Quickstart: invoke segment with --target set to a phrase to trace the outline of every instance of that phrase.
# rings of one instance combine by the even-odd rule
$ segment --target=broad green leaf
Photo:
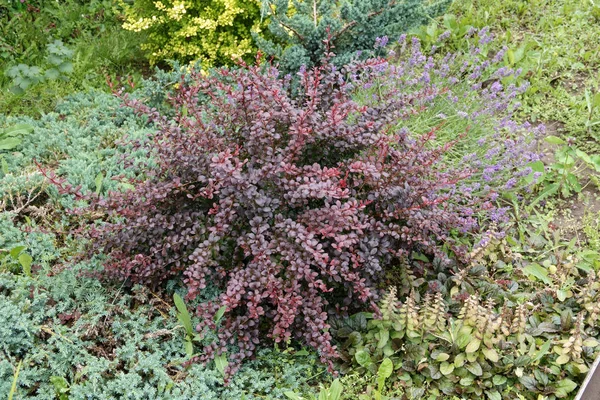
[[[481,342],[479,339],[472,339],[467,346],[465,350],[466,353],[473,353],[477,351],[479,349]]]
[[[190,357],[193,355],[193,344],[189,337],[186,337],[184,345],[185,351],[189,358]]]
[[[521,377],[520,376],[519,380],[525,387],[527,389],[530,391],[535,391],[537,386],[537,382],[535,378],[529,375],[525,375]]]
[[[515,64],[515,55],[512,49],[508,49],[506,53],[508,60],[508,61],[511,66]]]
[[[548,341],[544,343],[540,349],[533,357],[532,362],[535,362],[539,360],[545,355],[548,353],[552,344],[550,340],[548,340]]]
[[[442,362],[440,366],[440,371],[443,375],[447,375],[451,374],[454,370],[454,364],[453,364],[446,362]]]
[[[34,131],[34,127],[28,124],[17,124],[8,128],[4,131],[6,135],[11,136],[19,136],[28,134]]]
[[[23,271],[28,277],[32,277],[31,268],[32,260],[33,260],[31,256],[29,254],[25,253],[21,253],[18,258],[19,262],[21,265],[23,269]]]
[[[549,285],[552,281],[548,276],[548,270],[542,266],[536,263],[531,263],[523,268],[523,273],[530,277],[532,276],[545,283]]]
[[[507,378],[505,376],[499,375],[494,375],[493,380],[492,378],[493,383],[495,386],[499,386],[504,384],[507,382]]]
[[[576,175],[572,173],[568,173],[567,176],[567,180],[569,183],[572,189],[577,193],[581,192],[582,188],[581,183],[580,185],[579,179]]]
[[[384,348],[387,343],[388,343],[389,337],[389,332],[386,328],[386,330],[383,330],[379,331],[379,340],[377,346],[378,349]]]
[[[318,400],[328,400],[328,390],[324,388],[322,388],[319,394]]]
[[[393,363],[390,358],[385,358],[382,362],[380,366],[379,365],[378,374],[379,376],[383,376],[386,379],[392,375],[393,371]]]
[[[363,350],[360,350],[356,352],[355,357],[355,358],[359,365],[363,366],[361,367],[365,367],[370,364],[371,364],[370,354]]]
[[[55,388],[55,389],[59,390],[64,389],[69,387],[68,381],[63,377],[61,376],[50,376],[50,381]]]
[[[548,143],[557,145],[561,145],[565,144],[565,141],[562,139],[558,137],[553,135],[546,136],[544,140]]]
[[[421,253],[420,253],[415,252],[411,254],[411,255],[414,260],[417,260],[425,262],[429,262],[429,260],[427,256]]]
[[[562,354],[557,358],[555,362],[557,365],[561,365],[565,364],[569,362],[570,358],[568,355],[564,354]]]
[[[188,335],[193,335],[193,329],[190,315],[182,298],[176,293],[173,295],[174,301],[176,307],[179,312],[177,316],[180,321],[184,327]]]
[[[335,379],[332,383],[329,390],[329,399],[327,400],[338,400],[341,398],[341,394],[343,389],[343,387],[339,380],[340,379]]]
[[[14,260],[18,260],[18,256],[22,251],[26,249],[26,246],[16,246],[10,250],[10,255]]]
[[[575,151],[578,157],[580,157],[583,161],[587,163],[592,164],[593,162],[590,156],[582,150],[576,149]]]
[[[284,395],[290,399],[293,400],[300,400],[304,399],[295,393],[290,391],[286,391],[288,392],[284,392]]]
[[[435,38],[437,30],[436,26],[433,24],[431,24],[427,26],[426,31],[428,36],[432,38]]]
[[[301,350],[300,350],[294,353],[295,356],[308,356],[310,354],[307,350],[303,349]]]
[[[435,360],[439,362],[447,361],[449,358],[450,357],[449,354],[445,353],[439,353],[435,359]]]
[[[467,346],[472,340],[472,336],[470,332],[461,330],[458,334],[455,341],[456,346],[462,349],[463,348]]]
[[[461,386],[469,386],[473,384],[474,383],[474,379],[472,376],[468,376],[461,379],[460,382],[459,382]]]
[[[538,161],[531,162],[527,164],[531,168],[533,172],[545,172],[545,167],[543,162],[538,160]]]
[[[56,69],[55,68],[51,68],[51,69],[46,70],[45,75],[46,78],[50,80],[55,80],[60,76],[60,72]]]
[[[482,349],[482,351],[485,357],[489,360],[493,362],[498,362],[499,360],[499,356],[495,349],[486,347]]]
[[[54,65],[59,65],[63,62],[62,58],[56,55],[52,54],[51,54],[47,56],[47,58],[48,62]]]
[[[545,373],[540,369],[534,369],[533,373],[536,380],[538,382],[543,386],[547,386],[549,382],[549,378],[547,374]]]
[[[592,338],[589,338],[583,341],[583,345],[587,347],[596,347],[600,344],[596,339]]]
[[[527,365],[531,363],[531,357],[527,355],[523,355],[518,357],[517,357],[514,362],[515,366],[522,367]]]
[[[567,397],[566,396],[577,388],[577,384],[573,381],[569,379],[563,379],[556,384],[556,390],[555,395],[559,398]]]
[[[502,400],[502,398],[499,392],[495,390],[491,390],[493,391],[486,391],[486,393],[487,397],[491,400]]]
[[[102,186],[104,178],[104,176],[102,172],[99,172],[95,178],[95,183],[96,189],[95,193],[99,195],[102,189]]]
[[[453,363],[455,367],[459,368],[463,366],[465,362],[466,358],[465,354],[461,353],[457,355],[456,355]]]
[[[474,375],[479,376],[483,375],[483,371],[481,366],[478,362],[474,362],[465,365],[465,368]]]
[[[556,293],[557,294],[557,298],[560,302],[564,302],[567,297],[567,292],[564,290],[559,289]]]
[[[22,141],[20,138],[14,137],[10,137],[6,138],[0,139],[0,150],[11,150],[18,146]]]
[[[215,360],[215,365],[218,371],[224,376],[225,374],[225,368],[226,368],[228,364],[227,355],[224,353],[220,355],[215,357],[214,362]]]
[[[58,66],[59,71],[66,74],[69,74],[73,72],[73,64],[70,62],[64,62]]]
[[[227,308],[226,306],[223,306],[219,308],[215,314],[213,320],[214,318],[214,323],[217,324],[222,318],[225,313]],[[298,354],[297,352],[296,355]]]
[[[444,26],[448,28],[453,30],[457,28],[458,26],[457,19],[456,21],[456,16],[452,14],[446,14],[443,19],[444,23]]]

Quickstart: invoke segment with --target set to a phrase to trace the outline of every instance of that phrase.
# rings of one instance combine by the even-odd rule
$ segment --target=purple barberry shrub
[[[202,349],[204,362],[234,345],[240,350],[229,356],[229,373],[266,338],[280,343],[295,339],[318,350],[324,362],[330,363],[337,354],[328,331],[328,311],[373,307],[382,278],[414,251],[444,259],[450,254],[462,261],[467,253],[453,238],[477,229],[480,213],[494,210],[495,185],[473,188],[473,177],[482,175],[489,162],[448,164],[448,152],[470,134],[468,129],[457,133],[452,140],[440,141],[435,135],[446,124],[442,117],[421,131],[408,130],[409,121],[421,115],[438,100],[453,101],[455,83],[450,78],[450,69],[434,63],[415,48],[404,64],[394,65],[385,57],[356,62],[339,70],[327,62],[316,69],[299,71],[298,85],[271,66],[242,66],[237,69],[219,69],[209,75],[193,72],[190,84],[182,84],[170,99],[175,115],[170,118],[123,94],[124,104],[149,118],[158,127],[149,147],[155,166],[146,170],[146,181],[136,183],[135,189],[125,193],[113,193],[94,204],[108,213],[107,222],[93,230],[95,248],[109,255],[105,271],[111,276],[145,284],[159,284],[170,277],[182,276],[188,290],[188,298],[196,298],[208,285],[220,287],[222,293],[213,301],[201,303],[196,313],[204,321],[197,330],[216,329],[212,317],[222,305],[227,310],[218,330],[218,340]],[[479,96],[486,121],[506,109],[495,104],[502,99],[509,101],[502,88],[493,87]],[[513,171],[528,160],[524,153],[503,167]]]

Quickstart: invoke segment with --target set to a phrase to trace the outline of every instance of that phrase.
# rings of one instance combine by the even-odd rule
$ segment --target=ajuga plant
[[[399,297],[396,287],[392,287],[380,303],[380,315],[376,318],[363,312],[345,320],[331,320],[332,333],[340,342],[341,370],[373,377],[384,360],[389,358],[395,370],[389,381],[389,391],[400,398],[409,393],[419,398],[506,399],[570,398],[600,350],[598,317],[600,308],[600,279],[595,271],[559,245],[551,254],[546,250],[543,257],[531,255],[532,249],[505,251],[511,247],[500,232],[489,232],[476,247],[469,265],[453,274],[429,274],[428,282],[413,287],[407,296]],[[526,236],[525,242],[534,241],[534,237]]]
[[[269,28],[272,38],[264,38],[255,33],[254,36],[260,49],[270,56],[275,57],[283,71],[295,72],[303,65],[310,67],[319,63],[325,50],[324,40],[329,38],[329,43],[335,48],[336,56],[331,62],[339,66],[346,64],[360,51],[365,58],[369,55],[373,55],[373,44],[378,36],[397,37],[411,28],[425,23],[431,18],[441,14],[450,3],[449,0],[426,1],[420,0],[399,1],[393,0],[353,0],[349,1],[329,0],[262,0],[262,12],[270,18]]]
[[[196,314],[205,321],[196,328],[201,332],[217,329],[212,318],[220,307],[227,306],[214,341],[205,345],[200,361],[222,355],[230,344],[238,347],[229,360],[228,372],[233,372],[242,359],[252,356],[262,339],[284,342],[295,339],[318,350],[325,363],[338,356],[328,331],[328,312],[375,307],[380,280],[403,259],[415,252],[431,256],[444,264],[451,257],[462,262],[467,254],[457,238],[478,228],[477,216],[496,210],[491,200],[501,180],[491,180],[486,187],[472,187],[468,180],[499,160],[493,156],[479,164],[448,164],[444,160],[451,148],[459,143],[463,135],[447,141],[436,142],[436,133],[444,122],[436,119],[427,130],[409,131],[405,125],[441,97],[453,96],[447,70],[421,54],[418,42],[401,54],[407,64],[398,66],[381,57],[352,63],[340,70],[329,62],[330,53],[318,68],[300,70],[294,96],[290,95],[292,79],[270,66],[242,66],[237,69],[219,69],[208,75],[193,71],[188,84],[182,84],[171,97],[174,113],[167,116],[123,93],[124,105],[149,118],[158,130],[146,145],[152,159],[141,180],[131,182],[136,189],[91,200],[95,219],[103,212],[103,222],[89,232],[94,248],[109,255],[105,267],[108,276],[155,286],[174,276],[182,276],[188,290],[188,299],[199,297],[208,285],[220,287],[220,296],[201,303]],[[492,97],[481,91],[476,103],[488,122],[496,112],[507,118],[499,102],[510,101],[513,88],[498,89]],[[499,123],[497,133],[499,143],[511,142],[512,155],[494,170],[512,173],[532,158],[505,136],[512,134]],[[359,102],[354,98],[359,91],[376,88]],[[433,75],[445,80],[445,84],[431,84]],[[482,142],[483,149],[497,141]]]
[[[192,1],[168,0],[155,1],[147,0],[135,0],[132,5],[122,0],[118,2],[123,9],[126,17],[123,27],[128,30],[145,33],[145,41],[141,47],[146,53],[151,64],[166,60],[175,60],[182,62],[201,61],[205,65],[217,65],[232,64],[240,58],[251,56],[256,49],[251,36],[251,31],[260,32],[266,22],[261,17],[259,0],[226,0]]]

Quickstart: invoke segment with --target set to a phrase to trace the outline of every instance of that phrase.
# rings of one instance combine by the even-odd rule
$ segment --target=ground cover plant
[[[447,14],[399,38],[374,35],[362,61],[333,64],[306,50],[320,70],[277,68],[271,58],[256,66],[209,71],[176,63],[148,79],[116,79],[114,75],[140,74],[139,42],[122,29],[120,15],[104,2],[37,2],[33,0],[0,4],[4,70],[2,85],[6,89],[0,119],[0,315],[0,396],[5,398],[72,399],[86,398],[393,399],[540,399],[573,398],[599,350],[598,310],[600,256],[598,192],[600,157],[597,153],[595,62],[596,4],[571,1],[454,2]],[[304,21],[310,33],[323,2],[306,3],[320,8],[288,8],[287,21]],[[18,83],[27,86],[21,95],[14,92]],[[341,55],[347,47],[332,40]],[[47,24],[53,37],[42,35]]]

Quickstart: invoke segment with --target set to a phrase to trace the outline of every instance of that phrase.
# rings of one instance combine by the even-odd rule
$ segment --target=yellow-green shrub
[[[147,54],[149,60],[153,65],[162,60],[172,59],[183,62],[203,61],[205,65],[216,65],[231,64],[233,59],[250,58],[256,49],[251,36],[251,31],[260,31],[263,25],[261,17],[259,0],[134,0],[132,5],[126,4],[124,0],[119,0],[126,17],[123,27],[128,30],[147,33],[146,41],[142,44],[142,48]]]

